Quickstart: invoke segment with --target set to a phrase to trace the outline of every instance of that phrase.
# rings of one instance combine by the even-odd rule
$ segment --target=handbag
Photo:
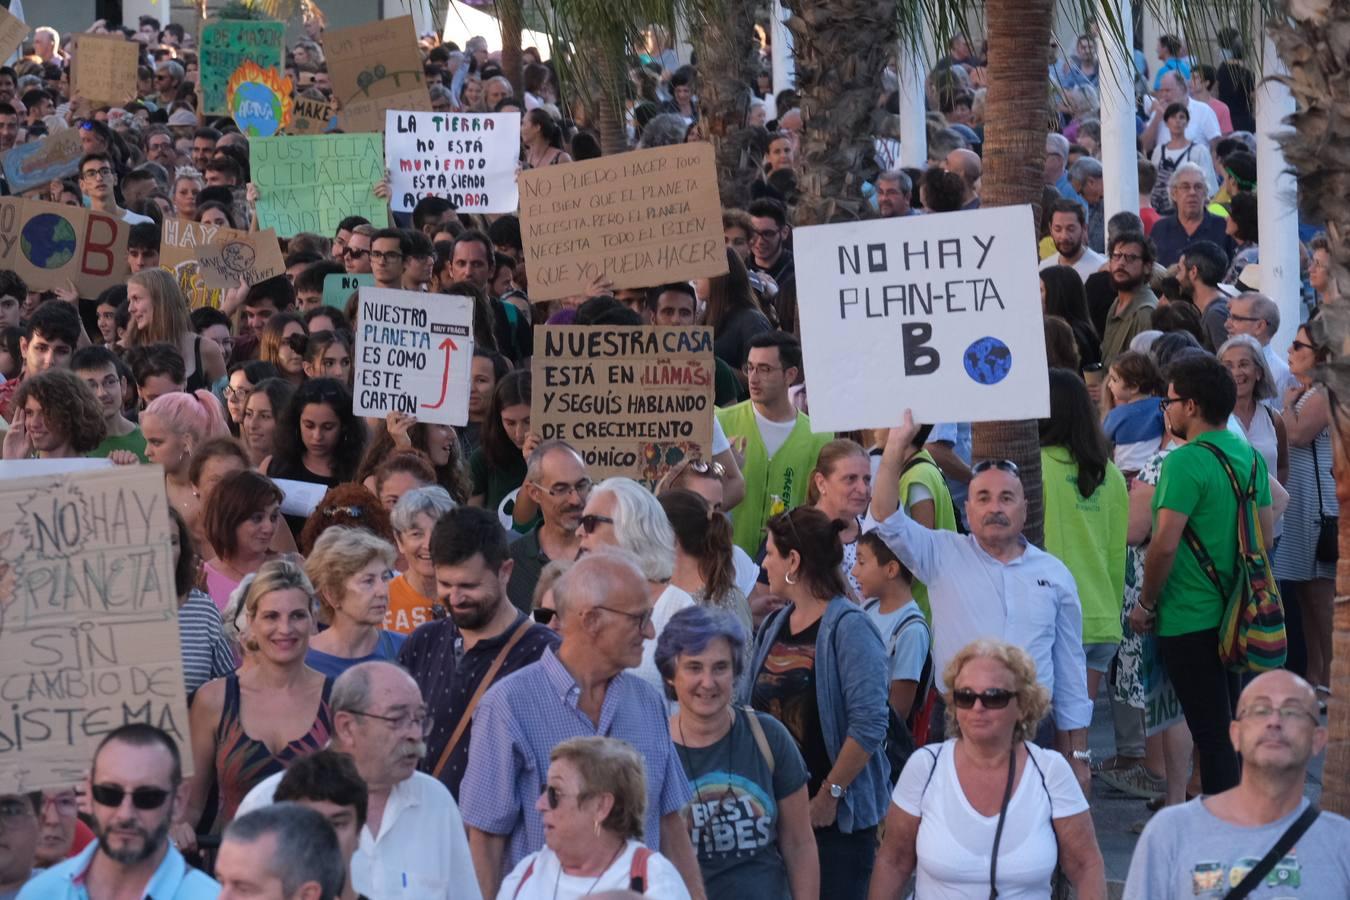
[[[1320,810],[1316,805],[1310,803],[1303,813],[1291,824],[1254,868],[1250,869],[1238,884],[1224,895],[1224,900],[1243,900],[1262,882],[1278,862],[1283,858],[1320,815]]]
[[[1338,558],[1338,516],[1329,516],[1325,514],[1320,474],[1320,465],[1317,452],[1318,439],[1314,438],[1313,445],[1314,469],[1319,509],[1319,528],[1315,552],[1315,561],[1325,563],[1335,563]]]

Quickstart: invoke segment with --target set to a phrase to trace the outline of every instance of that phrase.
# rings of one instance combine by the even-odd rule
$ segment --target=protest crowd
[[[1217,70],[1168,34],[1138,88],[1139,211],[1104,216],[1096,41],[1088,33],[1049,61],[1060,126],[1047,132],[1038,263],[1005,303],[1044,340],[1043,545],[1027,542],[1023,473],[1009,459],[971,458],[971,423],[879,414],[867,430],[815,431],[810,416],[837,401],[811,354],[816,256],[792,229],[804,116],[794,91],[771,92],[769,74],[745,87],[755,179],[735,207],[704,190],[714,241],[624,257],[636,271],[593,265],[603,217],[551,218],[562,195],[595,201],[596,184],[707,160],[698,71],[663,46],[633,57],[627,154],[601,154],[599,132],[561,88],[557,66],[530,47],[514,80],[482,36],[461,45],[415,34],[410,19],[372,23],[407,78],[344,92],[354,42],[310,11],[299,41],[228,40],[154,19],[69,33],[37,26],[0,71],[0,410],[5,478],[72,471],[76,457],[120,474],[162,469],[186,722],[111,722],[88,743],[87,776],[29,791],[0,780],[0,900],[64,898],[699,898],[1108,897],[1108,873],[1092,816],[1097,797],[1134,798],[1138,830],[1123,897],[1350,897],[1350,824],[1305,798],[1306,773],[1328,741],[1336,501],[1329,393],[1313,376],[1330,351],[1315,319],[1335,294],[1324,238],[1305,233],[1300,325],[1287,352],[1272,345],[1285,305],[1261,292],[1252,83],[1239,44]],[[928,166],[900,168],[895,129],[876,135],[882,171],[866,188],[876,221],[938,229],[946,215],[980,210],[985,73],[978,36],[958,37],[928,73]],[[1237,587],[1283,604],[1278,659],[1261,674],[1235,672],[1222,624]],[[39,593],[0,532],[0,637]],[[1093,714],[1113,733],[1114,751],[1088,750]],[[893,70],[877,108],[892,121],[899,105]],[[0,766],[26,725],[0,723]],[[1038,264],[1043,330],[1028,293]],[[828,361],[866,374],[867,357]]]

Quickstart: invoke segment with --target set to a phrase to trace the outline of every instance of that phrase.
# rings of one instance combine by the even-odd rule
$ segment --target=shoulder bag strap
[[[527,867],[520,880],[517,885],[516,891],[513,895],[513,899],[519,897],[525,883],[531,876],[534,870],[535,861],[533,859]]]
[[[996,873],[1001,836],[1014,787],[1016,772],[1016,744],[1010,749],[1010,759],[1006,786],[998,820],[991,853],[990,874],[990,900],[994,900],[999,896],[996,884]]]
[[[648,863],[653,851],[645,846],[640,846],[635,850],[630,869],[630,879],[629,890],[644,895],[647,884]]]
[[[1326,518],[1326,514],[1324,508],[1322,487],[1320,475],[1320,464],[1317,451],[1318,436],[1315,436],[1312,442],[1312,449],[1314,460],[1314,470],[1319,510],[1319,527],[1322,520]]]
[[[745,717],[759,751],[768,767],[771,777],[775,769],[775,760],[762,725],[752,707],[747,706],[740,709]]]
[[[1183,532],[1183,539],[1191,550],[1202,570],[1222,596],[1225,592],[1216,565],[1204,546],[1198,534],[1188,520]],[[1195,441],[1194,444],[1205,448],[1217,458],[1228,477],[1239,507],[1246,499],[1227,456],[1218,448],[1203,441]],[[1253,491],[1256,471],[1256,461],[1254,456],[1253,461]]]
[[[503,645],[466,706],[454,731],[441,754],[431,774],[438,779],[469,725],[478,703],[499,672],[509,653],[531,627],[532,619],[526,615],[510,637]]]
[[[1249,895],[1266,877],[1274,867],[1289,851],[1320,815],[1320,809],[1312,803],[1289,827],[1255,867],[1251,869],[1237,885],[1225,895],[1224,900],[1241,900]]]

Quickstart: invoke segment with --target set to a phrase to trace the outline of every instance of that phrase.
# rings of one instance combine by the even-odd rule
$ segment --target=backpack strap
[[[648,862],[654,851],[644,846],[640,846],[635,850],[630,869],[630,880],[629,889],[639,894],[645,894],[648,872]]]
[[[1243,505],[1255,498],[1258,465],[1255,452],[1253,450],[1252,473],[1248,488],[1243,491],[1231,462],[1223,451],[1208,442],[1196,440],[1194,444],[1205,448],[1217,458],[1227,475],[1241,514]],[[1206,576],[1222,596],[1225,592],[1217,567],[1189,520],[1184,528],[1182,536]],[[1239,538],[1245,537],[1245,533],[1240,529]]]
[[[519,897],[525,883],[532,874],[534,870],[535,860],[531,860],[521,878],[513,895],[513,899]]]
[[[775,769],[775,759],[769,745],[765,731],[754,710],[750,706],[741,707],[741,712],[745,715],[747,722],[759,751],[768,767],[771,777]]]
[[[920,808],[922,808],[922,802],[930,783],[935,774],[941,752],[945,744],[937,744],[935,750],[931,745],[919,748],[921,751],[926,752],[932,757],[932,765],[921,791],[920,802]]]

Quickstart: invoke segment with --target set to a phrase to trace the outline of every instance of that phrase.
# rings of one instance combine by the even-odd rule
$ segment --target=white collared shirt
[[[902,507],[878,527],[877,532],[897,556],[928,588],[932,613],[934,673],[940,690],[943,669],[962,647],[979,638],[998,638],[1025,649],[1035,663],[1038,681],[1051,692],[1056,728],[1063,730],[1089,727],[1093,709],[1087,693],[1085,653],[1083,647],[1082,612],[1073,576],[1060,560],[1028,543],[1020,556],[1006,564],[987,554],[973,535],[931,530],[911,520]]]
[[[381,819],[379,835],[372,835],[368,824],[361,830],[360,843],[351,861],[351,879],[356,891],[374,900],[422,900],[429,897],[450,900],[482,900],[471,859],[464,825],[454,799],[440,781],[419,771],[392,788]],[[238,809],[238,816],[271,803],[283,773],[278,773],[257,784],[248,794]]]

